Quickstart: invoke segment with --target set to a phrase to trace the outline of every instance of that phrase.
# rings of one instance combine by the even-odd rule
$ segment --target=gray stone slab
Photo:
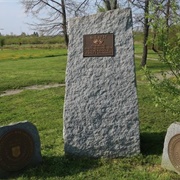
[[[66,88],[64,110],[64,133],[65,153],[78,156],[97,157],[111,157],[130,156],[140,153],[139,125],[138,110],[138,105],[136,87],[135,69],[134,62],[134,52],[132,26],[132,17],[130,8],[122,10],[119,9],[110,11],[80,18],[69,19],[69,40],[68,59],[66,73]],[[103,34],[106,33],[114,33],[114,56],[106,57],[83,57],[83,36],[90,34]]]
[[[169,127],[166,134],[164,144],[162,159],[161,166],[166,169],[169,170],[176,172],[179,174],[180,174],[180,123],[178,122],[174,122],[176,123],[172,123]]]
[[[40,147],[40,138],[36,127],[32,123],[25,121],[5,126],[0,127],[0,178],[5,178],[15,174],[20,171],[26,168],[35,166],[42,162],[42,159]]]

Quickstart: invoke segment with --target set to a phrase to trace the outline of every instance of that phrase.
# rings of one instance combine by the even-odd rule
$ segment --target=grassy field
[[[103,158],[97,159],[68,157],[64,155],[63,144],[63,119],[64,87],[52,88],[44,90],[26,90],[19,94],[15,95],[0,97],[0,124],[5,125],[15,122],[27,120],[35,124],[39,131],[41,142],[41,146],[43,159],[43,163],[37,167],[25,170],[11,179],[26,180],[46,179],[53,180],[57,179],[70,180],[98,179],[105,180],[176,180],[180,179],[176,173],[165,170],[161,168],[161,159],[165,134],[168,127],[172,122],[180,120],[179,118],[167,113],[160,107],[154,107],[152,94],[148,87],[148,84],[144,78],[143,72],[139,66],[139,57],[136,60],[137,69],[136,67],[138,92],[141,142],[141,153],[137,156],[129,158],[125,158],[107,159]],[[10,50],[0,52],[0,92],[9,89],[15,89],[37,84],[43,84],[64,83],[66,60],[66,50],[44,50],[42,54],[40,50],[38,51],[30,49],[31,55],[23,56],[27,50],[18,51],[15,53],[16,58],[12,59]],[[167,68],[157,61],[151,60],[148,63],[148,67],[155,72],[159,72],[161,68]],[[29,57],[33,54],[33,58]]]
[[[66,58],[67,50],[65,49],[53,49],[49,50],[47,49],[27,49],[25,50],[6,50],[0,51],[0,72],[1,76],[0,81],[0,92],[1,92],[8,89],[19,89],[23,87],[38,84],[60,83],[64,83],[65,76]]]
[[[62,56],[67,54],[67,50],[65,49],[61,49],[61,50],[57,48],[53,49],[45,49],[36,48],[20,49],[16,48],[18,49],[9,49],[1,50],[0,53],[0,61],[5,60],[12,60],[27,59],[31,59],[29,60],[36,58],[53,57]]]

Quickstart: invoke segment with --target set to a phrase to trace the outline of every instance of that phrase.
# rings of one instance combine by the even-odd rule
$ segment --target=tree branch
[[[51,5],[43,0],[40,1],[42,2],[56,11],[57,11],[61,14],[63,14],[60,10]],[[54,0],[50,0],[52,1]],[[62,5],[61,4],[61,6],[62,6]]]
[[[87,3],[86,4],[90,1],[88,0],[84,0],[79,6],[76,10],[75,12],[75,16],[77,16],[77,13],[83,5],[83,4]]]

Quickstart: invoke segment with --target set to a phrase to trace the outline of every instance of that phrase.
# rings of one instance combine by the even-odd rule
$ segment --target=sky
[[[19,35],[23,32],[25,32],[27,34],[32,34],[34,31],[30,29],[29,25],[26,24],[32,22],[32,19],[25,14],[22,6],[19,1],[21,0],[0,0],[0,33],[4,35],[9,34],[9,35],[12,34]]]
[[[15,35],[19,35],[23,32],[27,34],[33,34],[34,30],[33,31],[27,23],[33,23],[34,21],[31,17],[24,13],[24,10],[21,4],[20,5],[20,0],[0,0],[0,33],[4,35],[9,35],[13,34]]]

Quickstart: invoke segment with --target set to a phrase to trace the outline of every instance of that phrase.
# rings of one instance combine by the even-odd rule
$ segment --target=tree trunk
[[[105,4],[105,6],[107,10],[111,10],[111,5],[109,0],[103,0]]]
[[[147,16],[149,13],[149,0],[145,0],[145,4],[144,17],[144,33],[143,48],[143,53],[141,62],[141,66],[145,67],[144,66],[146,65],[147,61],[148,48],[147,43],[148,38],[149,34],[149,24],[148,24],[149,22],[149,18]]]
[[[156,49],[155,44],[156,35],[156,31],[154,29],[153,36],[152,49],[154,52],[158,53],[158,49]]]
[[[168,6],[166,7],[166,28],[167,28],[167,37],[169,35],[169,17],[170,17],[170,5],[171,5],[171,2],[170,2],[171,0],[168,0],[168,2],[167,3],[166,6]],[[168,37],[167,38],[168,38]]]
[[[69,40],[67,31],[67,27],[66,12],[64,0],[61,0],[62,8],[62,17],[63,21],[62,19],[62,24],[63,28],[62,26],[65,41],[67,48],[68,46]]]
[[[114,0],[112,5],[112,9],[117,9],[117,0]]]

